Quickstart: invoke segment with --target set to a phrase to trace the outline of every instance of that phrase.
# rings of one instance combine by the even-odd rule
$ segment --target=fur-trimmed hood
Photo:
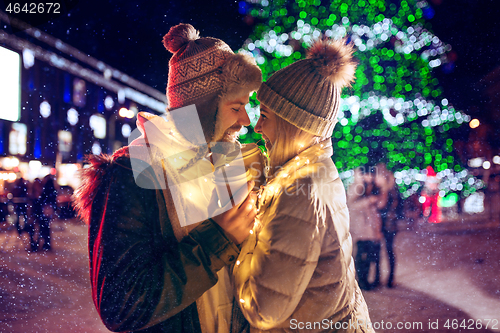
[[[90,221],[91,207],[95,197],[102,182],[114,161],[121,156],[125,156],[130,157],[128,147],[123,147],[115,152],[113,155],[104,154],[96,155],[87,155],[86,159],[90,165],[81,171],[81,184],[73,194],[73,205],[79,217],[84,220],[87,225]]]

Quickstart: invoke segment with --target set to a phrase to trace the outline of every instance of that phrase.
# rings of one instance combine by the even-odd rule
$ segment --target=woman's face
[[[262,104],[260,106],[260,117],[254,129],[257,133],[262,134],[267,150],[269,151],[275,142],[276,134],[275,136],[276,122],[276,115],[268,108]]]

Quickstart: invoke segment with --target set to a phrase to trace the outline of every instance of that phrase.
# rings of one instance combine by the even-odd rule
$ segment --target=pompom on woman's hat
[[[276,72],[265,82],[261,85],[256,98],[280,117],[306,132],[323,137],[330,137],[337,122],[337,116],[340,105],[342,88],[350,86],[355,77],[356,63],[353,58],[353,47],[351,43],[347,44],[345,39],[334,40],[322,38],[316,41],[307,51],[307,58],[296,62]]]
[[[168,33],[164,36],[163,41],[165,48],[173,54],[169,62],[169,68],[167,94],[170,110],[193,104],[200,100],[207,100],[207,96],[216,95],[216,101],[229,95],[235,95],[242,92],[250,92],[258,89],[262,81],[262,74],[253,57],[241,54],[235,54],[226,43],[219,39],[208,37],[200,37],[198,31],[190,24],[181,23],[171,28]]]

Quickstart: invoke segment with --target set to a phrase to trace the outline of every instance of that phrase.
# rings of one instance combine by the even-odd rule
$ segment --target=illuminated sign
[[[9,153],[15,155],[19,154],[23,156],[26,152],[27,134],[27,125],[20,123],[12,123],[12,128],[9,134]]]
[[[72,142],[72,133],[68,131],[62,131],[62,130],[58,132],[58,139],[59,143],[58,147],[60,152],[67,153],[71,152]]]
[[[79,107],[84,107],[86,103],[87,90],[85,81],[77,78],[75,78],[73,82],[73,104]]]
[[[93,130],[94,135],[96,138],[103,139],[106,137],[106,120],[103,116],[99,114],[96,114],[91,116],[89,122],[90,122],[90,126]]]
[[[17,53],[0,46],[0,119],[3,119],[11,121],[19,121],[20,117],[20,55]]]

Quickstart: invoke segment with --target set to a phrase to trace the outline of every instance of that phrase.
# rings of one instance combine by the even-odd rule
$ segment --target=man
[[[91,167],[85,170],[83,184],[76,194],[77,208],[89,224],[89,251],[92,292],[95,305],[105,325],[112,331],[169,332],[201,332],[200,321],[196,301],[218,281],[217,272],[234,262],[239,254],[238,245],[248,236],[256,214],[254,206],[255,195],[246,195],[253,184],[248,184],[244,196],[234,207],[217,215],[203,212],[214,194],[196,186],[209,186],[208,176],[220,163],[224,163],[227,146],[237,148],[236,133],[250,122],[244,107],[248,102],[249,93],[259,88],[262,79],[260,70],[251,57],[233,53],[223,41],[213,38],[199,38],[196,30],[190,24],[180,24],[170,29],[164,40],[165,47],[174,54],[169,63],[169,79],[167,90],[169,109],[167,116],[160,117],[145,113],[139,113],[137,123],[141,136],[109,157],[103,156],[90,158]],[[205,220],[197,224],[199,216],[205,216]],[[184,186],[194,191],[187,194]],[[215,142],[222,142],[220,150]]]

